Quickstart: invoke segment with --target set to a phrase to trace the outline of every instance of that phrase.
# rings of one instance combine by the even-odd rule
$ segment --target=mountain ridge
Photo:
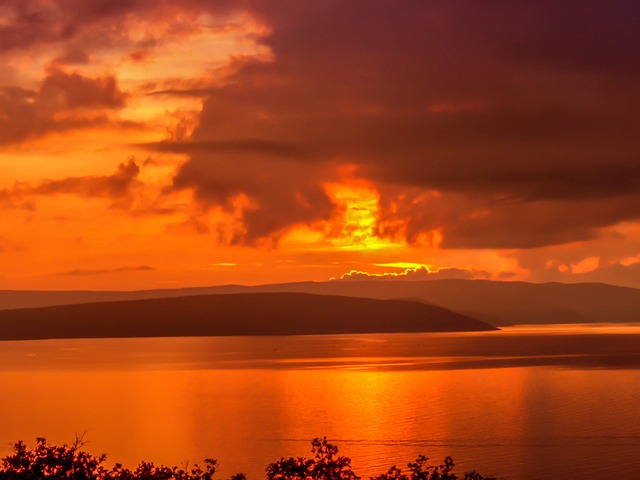
[[[489,331],[496,328],[473,318],[435,306],[400,300],[386,300],[300,293],[275,293],[219,294],[91,303],[8,310],[0,311],[0,340],[20,340],[72,338],[171,337],[182,336],[306,335],[380,333]]]
[[[538,284],[525,282],[473,280],[441,279],[420,281],[353,281],[299,282],[251,286],[235,285],[130,291],[0,291],[0,310],[106,301],[113,301],[229,293],[290,292],[386,299],[413,298],[498,325],[533,323],[584,323],[635,322],[640,321],[640,289],[597,283],[564,284],[555,282]]]

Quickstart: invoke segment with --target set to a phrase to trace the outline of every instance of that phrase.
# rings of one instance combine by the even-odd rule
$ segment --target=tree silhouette
[[[57,480],[212,480],[217,464],[216,460],[210,459],[205,459],[203,468],[196,464],[189,470],[176,467],[156,466],[152,463],[142,462],[134,471],[124,468],[121,464],[117,464],[111,469],[106,469],[103,464],[106,459],[106,455],[95,456],[81,450],[83,443],[80,437],[71,445],[53,446],[48,444],[44,438],[37,438],[35,447],[29,450],[22,440],[13,445],[13,453],[3,458],[0,464],[0,480],[40,480],[44,479]],[[234,476],[231,480],[245,480],[244,474]]]
[[[21,440],[13,446],[13,454],[3,458],[0,473],[0,479],[13,480],[13,479],[36,480],[44,478],[59,480],[68,479],[79,480],[103,478],[106,469],[101,465],[105,459],[105,455],[95,456],[80,450],[81,439],[77,439],[71,446],[49,446],[44,438],[37,438],[35,448],[29,449]]]
[[[314,455],[314,459],[307,459],[300,457],[291,457],[287,459],[281,458],[280,460],[269,465],[266,470],[268,480],[357,480],[361,479],[352,470],[351,465],[351,461],[348,457],[338,456],[338,447],[329,443],[325,437],[312,439],[312,452]]]
[[[454,465],[453,459],[449,456],[444,459],[444,463],[436,466],[427,464],[428,458],[423,455],[419,455],[415,462],[408,464],[409,474],[405,474],[395,465],[391,467],[387,473],[372,478],[371,480],[458,480],[458,477],[452,472]],[[474,471],[464,475],[463,480],[495,480],[495,478],[485,477]]]

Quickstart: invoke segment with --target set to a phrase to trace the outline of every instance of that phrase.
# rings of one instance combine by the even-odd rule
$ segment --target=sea
[[[141,460],[167,465],[190,466],[208,458],[218,459],[220,480],[240,471],[251,479],[264,479],[266,466],[282,457],[311,455],[311,439],[324,436],[352,461],[354,472],[364,478],[380,475],[394,465],[403,469],[421,453],[440,465],[445,456],[452,456],[459,476],[473,469],[486,476],[512,480],[577,479],[640,480],[640,324],[507,326],[496,332],[245,337],[83,339],[0,342],[0,456],[8,455],[18,439],[32,445],[39,436],[54,444],[72,443],[81,437],[84,449],[95,454],[107,453],[107,466],[117,462],[133,469]]]

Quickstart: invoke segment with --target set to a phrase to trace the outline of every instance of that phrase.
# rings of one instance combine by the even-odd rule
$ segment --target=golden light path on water
[[[640,334],[640,323],[576,323],[578,324],[524,325],[520,325],[508,327],[502,327],[503,331],[510,334],[532,334],[536,333],[547,334],[573,334],[577,335],[582,334],[614,335],[618,334]]]

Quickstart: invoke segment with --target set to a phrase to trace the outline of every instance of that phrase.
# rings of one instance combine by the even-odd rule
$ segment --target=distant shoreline
[[[593,283],[579,283],[575,284],[511,282],[480,280],[450,280],[403,281],[350,281],[302,282],[248,286],[242,285],[225,285],[206,287],[129,291],[34,291],[0,290],[0,312],[13,309],[104,302],[168,298],[221,294],[277,293],[299,293],[388,300],[405,299],[440,307],[497,326],[524,324],[597,323],[640,322],[640,289]]]

